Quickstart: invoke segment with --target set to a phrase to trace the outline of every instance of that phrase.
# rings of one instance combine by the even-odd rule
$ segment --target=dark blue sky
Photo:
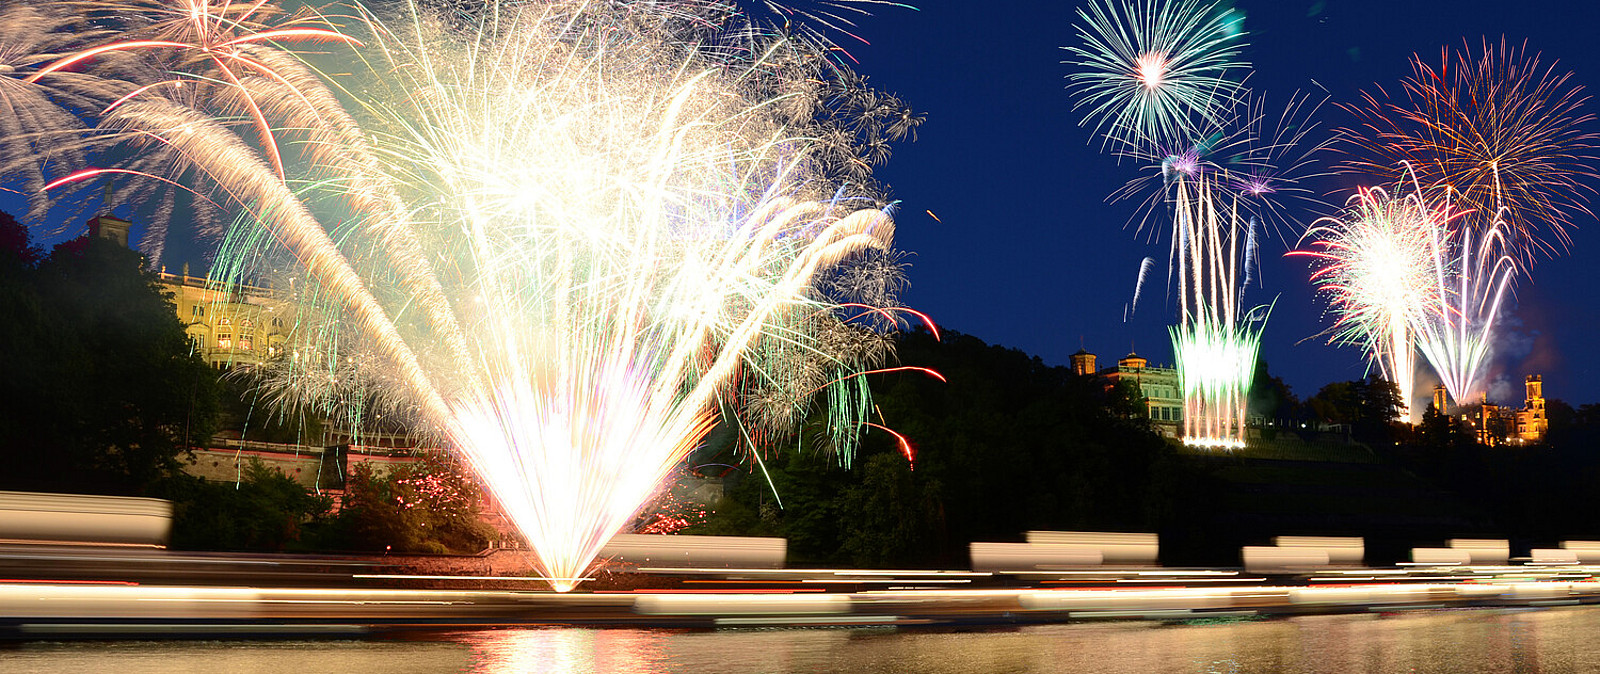
[[[882,8],[858,26],[872,44],[849,47],[876,86],[898,93],[928,117],[916,143],[903,144],[878,174],[903,202],[898,229],[899,245],[912,253],[908,305],[930,313],[942,325],[1064,365],[1081,344],[1108,362],[1133,349],[1159,363],[1172,361],[1166,327],[1174,311],[1164,288],[1166,248],[1127,228],[1132,204],[1106,204],[1106,197],[1139,171],[1135,165],[1105,156],[1071,109],[1062,46],[1073,42],[1074,0],[925,0],[920,11]],[[1236,0],[1251,44],[1243,54],[1255,67],[1250,87],[1278,102],[1297,90],[1325,87],[1333,101],[1351,101],[1360,88],[1393,84],[1406,75],[1411,53],[1437,54],[1441,46],[1504,36],[1561,63],[1589,93],[1600,91],[1599,8],[1586,1]],[[1600,256],[1600,222],[1579,217],[1571,254],[1541,261],[1524,275],[1504,317],[1503,346],[1491,364],[1491,376],[1511,385],[1495,389],[1505,402],[1520,400],[1523,374],[1542,373],[1547,394],[1577,404],[1600,401],[1600,350],[1592,346],[1600,307],[1591,260]],[[1278,301],[1263,338],[1262,356],[1304,398],[1329,381],[1356,379],[1367,370],[1363,354],[1351,347],[1333,348],[1316,337],[1328,324],[1308,282],[1305,262],[1281,257],[1293,241],[1271,240],[1262,245],[1262,287],[1251,289],[1247,302]],[[1141,260],[1148,255],[1164,263],[1152,272],[1137,314],[1123,322]],[[1336,176],[1321,183],[1329,202],[1340,202],[1354,181]],[[1321,113],[1326,129],[1342,124],[1342,113],[1329,104]],[[21,213],[16,197],[0,194],[0,208]]]
[[[932,0],[919,11],[883,10],[860,26],[872,44],[850,48],[877,87],[896,92],[929,116],[916,143],[901,146],[879,175],[903,202],[897,233],[899,245],[912,253],[908,304],[929,313],[942,325],[1064,365],[1081,344],[1105,360],[1127,353],[1131,345],[1155,362],[1171,362],[1171,347],[1165,332],[1174,310],[1164,291],[1166,248],[1127,228],[1131,205],[1106,203],[1106,196],[1138,172],[1136,166],[1103,155],[1073,111],[1063,78],[1072,67],[1061,63],[1073,38],[1074,1],[1018,0],[994,2]],[[1600,10],[1587,1],[1237,0],[1251,42],[1243,54],[1256,68],[1249,85],[1275,101],[1320,82],[1334,101],[1352,101],[1359,89],[1395,83],[1408,73],[1411,53],[1437,56],[1441,46],[1504,36],[1570,68],[1588,93],[1600,92],[1600,53],[1594,49]],[[1508,304],[1503,346],[1491,365],[1492,377],[1504,377],[1506,402],[1520,401],[1523,374],[1543,373],[1546,394],[1577,404],[1600,401],[1600,354],[1593,346],[1597,310],[1593,261],[1600,252],[1600,224],[1584,215],[1575,220],[1572,253],[1533,265]],[[1304,398],[1329,381],[1356,379],[1367,369],[1362,353],[1352,347],[1334,348],[1315,338],[1327,325],[1303,261],[1281,257],[1294,241],[1272,240],[1262,245],[1262,288],[1252,289],[1246,301],[1278,301],[1263,338],[1262,356]],[[1123,322],[1141,258],[1158,259],[1134,320]],[[1340,204],[1354,179],[1332,176],[1321,185]],[[1340,125],[1343,113],[1329,105],[1321,112],[1326,128]]]

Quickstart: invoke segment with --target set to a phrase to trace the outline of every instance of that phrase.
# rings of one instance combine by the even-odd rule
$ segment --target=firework
[[[1076,99],[1074,109],[1085,109],[1082,125],[1090,124],[1119,152],[1150,146],[1171,147],[1192,142],[1201,129],[1221,127],[1242,91],[1234,77],[1248,68],[1239,58],[1243,35],[1238,16],[1220,7],[1220,2],[1200,0],[1093,0],[1079,10],[1075,28],[1082,44],[1066,47],[1079,71],[1068,75],[1068,87]]]
[[[1570,246],[1567,230],[1575,213],[1590,214],[1586,206],[1600,157],[1594,135],[1585,129],[1594,117],[1583,111],[1587,98],[1569,73],[1541,64],[1540,56],[1502,40],[1498,45],[1485,42],[1479,52],[1442,50],[1437,66],[1413,56],[1411,76],[1403,80],[1396,96],[1381,90],[1364,94],[1359,105],[1345,106],[1358,118],[1358,124],[1345,130],[1349,155],[1344,168],[1376,177],[1385,185],[1402,181],[1410,171],[1425,189],[1452,189],[1456,203],[1470,215],[1480,233],[1499,227],[1514,258],[1527,262]]]
[[[70,108],[78,125],[29,120],[29,134],[6,135],[0,147],[0,169],[8,173],[71,174],[50,182],[56,194],[36,193],[32,216],[38,220],[51,205],[75,202],[74,189],[92,186],[88,178],[119,177],[110,201],[137,204],[147,225],[140,248],[159,264],[175,212],[204,239],[216,239],[238,209],[207,197],[218,187],[176,150],[148,134],[82,133],[83,121],[94,123],[101,132],[118,128],[114,116],[130,103],[163,103],[188,107],[207,117],[240,121],[249,128],[250,144],[283,178],[286,138],[300,140],[301,153],[335,147],[324,140],[329,122],[319,113],[339,108],[336,102],[310,100],[326,88],[306,85],[316,79],[304,63],[282,49],[296,45],[353,43],[328,21],[310,12],[290,14],[273,3],[200,3],[181,0],[78,0],[52,4],[48,11],[13,10],[0,4],[0,20],[7,35],[46,35],[53,51],[19,58],[9,74],[17,79],[3,94],[12,105],[20,100],[29,111],[45,109],[30,98],[45,98]],[[28,155],[4,156],[19,147]]]
[[[1398,385],[1403,403],[1402,418],[1409,418],[1415,367],[1416,326],[1434,324],[1429,312],[1438,312],[1450,301],[1441,294],[1445,273],[1439,265],[1440,233],[1452,219],[1448,204],[1435,206],[1427,202],[1421,192],[1393,193],[1381,188],[1364,188],[1352,197],[1343,215],[1319,219],[1305,234],[1312,248],[1289,253],[1312,258],[1316,267],[1310,278],[1327,297],[1337,320],[1328,332],[1329,341],[1360,346],[1386,379]]]
[[[1290,96],[1281,110],[1269,105],[1267,97],[1245,93],[1220,127],[1199,132],[1199,139],[1174,147],[1147,146],[1122,153],[1143,165],[1143,174],[1126,183],[1111,195],[1109,201],[1140,200],[1132,220],[1138,230],[1154,240],[1161,228],[1153,225],[1169,218],[1178,181],[1206,174],[1215,188],[1235,197],[1242,212],[1255,219],[1265,232],[1280,235],[1286,229],[1299,229],[1288,214],[1291,206],[1318,209],[1326,205],[1303,185],[1306,181],[1326,174],[1320,170],[1320,155],[1332,144],[1316,117],[1326,99],[1298,92]]]
[[[85,163],[84,153],[77,143],[87,126],[75,113],[74,109],[103,107],[132,88],[128,83],[100,77],[97,69],[68,73],[42,84],[28,81],[37,66],[105,35],[85,25],[83,19],[49,4],[0,0],[0,170],[29,196],[28,220],[36,224],[42,222],[51,204],[44,187],[49,181],[50,169],[39,157],[50,157],[74,167]]]
[[[283,405],[349,405],[352,423],[368,415],[397,419],[460,450],[533,549],[555,588],[571,589],[596,555],[721,416],[753,445],[810,414],[813,396],[826,400],[826,441],[846,463],[872,409],[861,376],[887,357],[889,340],[868,326],[896,323],[893,296],[903,282],[888,209],[861,194],[832,188],[824,154],[768,91],[806,91],[770,80],[772,59],[789,58],[781,39],[741,62],[709,58],[628,5],[555,2],[501,7],[464,35],[454,22],[409,12],[390,22],[360,14],[361,66],[349,82],[322,75],[289,52],[263,45],[226,58],[212,52],[266,40],[267,30],[198,48],[175,38],[173,50],[206,54],[208,60],[177,65],[212,73],[217,85],[180,99],[151,88],[122,99],[99,120],[99,132],[155,145],[210,181],[244,215],[223,241],[214,275],[240,283],[286,255],[308,342],[268,373]],[[281,128],[308,140],[291,162],[278,149]],[[236,82],[214,68],[218,59],[241,68]],[[143,49],[120,41],[99,55]],[[35,73],[40,83],[61,74],[47,67]],[[88,50],[56,63],[84,63]],[[894,310],[863,309],[863,299]]]
[[[1440,303],[1435,309],[1423,312],[1415,330],[1417,346],[1455,401],[1467,401],[1483,388],[1481,378],[1501,305],[1517,273],[1517,262],[1508,251],[1509,245],[1500,218],[1491,219],[1489,228],[1474,238],[1477,229],[1459,224],[1451,226],[1453,218],[1436,218],[1432,234],[1433,280],[1432,296]]]
[[[1179,324],[1170,328],[1185,404],[1183,441],[1190,446],[1233,449],[1244,447],[1246,409],[1262,332],[1271,307],[1242,308],[1242,291],[1253,250],[1254,228],[1240,218],[1236,196],[1223,197],[1221,203],[1214,185],[1206,177],[1179,181],[1175,194],[1175,235],[1172,254],[1180,301]]]

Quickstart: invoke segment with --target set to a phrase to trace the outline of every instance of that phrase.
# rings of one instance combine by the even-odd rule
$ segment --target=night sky
[[[881,7],[857,26],[868,46],[841,37],[876,87],[897,93],[928,117],[915,143],[903,143],[878,174],[900,201],[898,245],[912,254],[907,304],[930,314],[941,325],[1063,365],[1080,345],[1099,355],[1103,367],[1133,348],[1156,364],[1172,362],[1166,327],[1176,313],[1165,283],[1166,239],[1153,242],[1127,225],[1135,207],[1129,201],[1110,205],[1105,198],[1140,171],[1138,165],[1107,156],[1073,110],[1065,84],[1077,2],[925,0],[920,11]],[[1326,89],[1332,101],[1354,101],[1358,89],[1392,85],[1409,73],[1408,57],[1417,51],[1436,59],[1441,46],[1506,37],[1561,63],[1589,93],[1600,91],[1599,10],[1594,3],[1555,1],[1237,0],[1249,41],[1243,56],[1255,66],[1249,87],[1277,102],[1298,90]],[[1500,381],[1490,396],[1503,402],[1520,403],[1523,374],[1543,374],[1546,394],[1576,404],[1600,402],[1600,354],[1591,341],[1597,327],[1592,261],[1600,257],[1600,223],[1580,215],[1570,254],[1540,261],[1520,278],[1516,298],[1509,300],[1489,378]],[[1263,242],[1261,284],[1247,292],[1247,305],[1278,300],[1263,337],[1262,357],[1304,398],[1328,382],[1358,378],[1368,369],[1363,354],[1353,347],[1334,348],[1317,337],[1330,323],[1308,282],[1305,260],[1281,257],[1295,242],[1290,238]],[[1124,322],[1140,263],[1146,256],[1157,258],[1138,311]],[[1328,203],[1342,203],[1356,179],[1334,175],[1317,184]],[[1325,131],[1343,124],[1344,114],[1330,103],[1319,114]],[[24,210],[15,195],[0,195],[0,208],[19,214]],[[1301,227],[1316,216],[1297,210]],[[1418,380],[1417,391],[1425,396],[1430,382]]]
[[[913,253],[907,304],[930,313],[941,325],[1063,365],[1081,345],[1100,356],[1102,367],[1132,349],[1160,364],[1173,360],[1165,326],[1175,317],[1174,299],[1165,290],[1166,239],[1152,243],[1128,226],[1132,203],[1107,204],[1106,197],[1140,171],[1136,165],[1106,156],[1072,109],[1065,82],[1076,2],[1018,1],[999,3],[941,0],[922,3],[921,11],[882,9],[860,27],[872,44],[850,47],[875,86],[897,93],[928,116],[915,143],[902,145],[879,174],[902,202],[897,233],[899,246]],[[1409,73],[1408,57],[1417,51],[1437,61],[1440,48],[1504,36],[1572,72],[1588,93],[1600,92],[1600,54],[1594,49],[1600,12],[1594,3],[1545,1],[1241,0],[1235,4],[1250,35],[1243,55],[1256,67],[1249,86],[1277,102],[1297,90],[1326,89],[1332,101],[1354,101],[1358,89],[1393,85]],[[1597,329],[1593,261],[1600,252],[1600,223],[1579,215],[1570,254],[1537,262],[1521,279],[1514,299],[1508,300],[1499,347],[1490,364],[1491,398],[1520,404],[1523,374],[1542,373],[1547,396],[1578,404],[1600,401],[1600,356],[1591,337]],[[1358,378],[1367,371],[1363,354],[1354,347],[1330,348],[1318,335],[1331,323],[1308,282],[1306,259],[1281,257],[1296,241],[1277,239],[1262,243],[1262,286],[1247,291],[1247,305],[1278,300],[1263,337],[1262,358],[1304,398],[1328,382]],[[1134,317],[1123,322],[1140,263],[1146,255],[1158,259]],[[1329,203],[1342,203],[1357,179],[1333,175],[1319,184]],[[1330,103],[1320,113],[1325,129],[1343,125],[1345,114]],[[1417,391],[1425,396],[1431,385],[1426,365],[1419,363]],[[1301,227],[1316,216],[1300,210]]]

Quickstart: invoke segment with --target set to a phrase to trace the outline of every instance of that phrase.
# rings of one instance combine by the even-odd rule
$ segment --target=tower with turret
[[[1524,406],[1516,414],[1516,438],[1522,442],[1541,442],[1548,429],[1545,400],[1542,394],[1542,375],[1526,375],[1525,381],[1526,397]]]
[[[1072,354],[1069,358],[1073,373],[1079,376],[1091,376],[1097,373],[1096,360],[1095,354],[1088,352],[1081,347],[1076,353]]]

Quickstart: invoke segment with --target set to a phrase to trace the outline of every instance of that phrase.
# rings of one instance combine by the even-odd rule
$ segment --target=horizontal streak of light
[[[0,545],[18,545],[36,547],[65,546],[78,547],[92,547],[137,548],[163,550],[167,547],[162,545],[143,543],[88,542],[77,541],[37,540],[0,538]]]
[[[544,582],[545,581],[570,581],[579,582],[593,580],[593,578],[565,578],[531,577],[477,576],[424,575],[386,574],[352,574],[351,578],[370,579],[412,579],[435,580],[499,580]]]
[[[0,584],[73,584],[96,585],[137,586],[141,583],[130,581],[95,580],[37,579],[0,579]]]
[[[1263,578],[1229,577],[1231,578],[1187,578],[1182,581],[1186,583],[1200,583],[1205,582],[1220,583],[1243,582],[1261,582],[1266,580]],[[1154,579],[1117,579],[1117,583],[1170,583],[1173,579],[1152,578]]]
[[[886,579],[882,580],[864,579],[804,579],[799,582],[806,583],[849,584],[885,584],[906,583],[929,584],[963,584],[973,582],[969,579]]]
[[[741,579],[686,579],[681,582],[687,583],[718,584],[748,584],[752,583],[775,584],[800,584],[808,581],[800,580],[768,579],[757,579],[753,580]]]
[[[786,616],[773,618],[761,617],[735,617],[715,618],[714,625],[771,625],[794,624],[869,624],[898,622],[902,619],[897,616]]]
[[[681,589],[674,589],[595,590],[590,594],[667,595],[696,594],[723,594],[728,595],[773,594],[821,593],[826,591],[821,588],[812,589],[808,588],[783,589],[769,588],[711,589]]]

